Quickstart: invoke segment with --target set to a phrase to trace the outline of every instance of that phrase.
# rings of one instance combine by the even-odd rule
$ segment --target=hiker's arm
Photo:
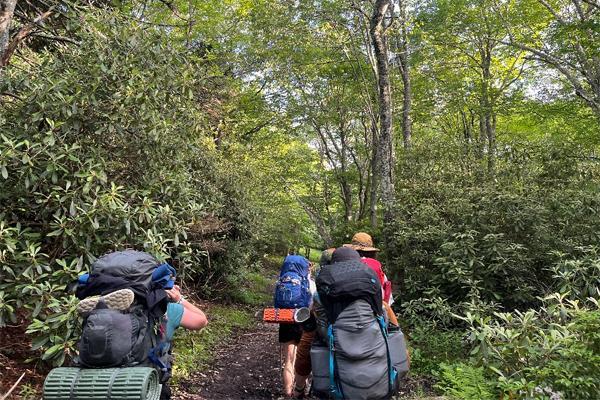
[[[180,326],[192,330],[198,330],[204,328],[208,323],[206,315],[197,307],[182,297],[179,285],[175,285],[172,289],[166,291],[168,296],[172,301],[180,303],[184,308],[183,314],[180,322]]]
[[[185,328],[192,330],[198,330],[204,328],[208,323],[206,315],[197,307],[190,302],[184,299],[180,302],[184,306],[184,310],[180,325]]]

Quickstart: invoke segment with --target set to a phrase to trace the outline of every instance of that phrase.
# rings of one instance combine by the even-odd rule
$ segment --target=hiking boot
[[[121,289],[102,296],[94,296],[86,298],[80,301],[77,307],[77,311],[81,314],[85,314],[90,312],[96,308],[98,301],[102,300],[106,305],[109,308],[123,311],[128,309],[134,301],[134,294],[132,290],[128,289]]]

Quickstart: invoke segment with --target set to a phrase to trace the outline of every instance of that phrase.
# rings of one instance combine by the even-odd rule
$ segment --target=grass
[[[177,330],[174,340],[174,348],[175,360],[173,364],[173,380],[175,384],[182,379],[188,378],[193,371],[201,371],[206,368],[215,355],[216,350],[220,343],[229,338],[235,332],[249,328],[255,323],[254,314],[251,310],[239,307],[235,308],[230,306],[214,305],[207,310],[209,325],[201,331],[188,331],[181,329]]]
[[[273,285],[275,280],[275,276],[271,277],[265,276],[266,272],[264,271],[257,271],[255,272],[246,272],[241,280],[243,286],[236,288],[230,295],[232,300],[237,303],[255,306],[261,306],[270,304],[273,300]]]

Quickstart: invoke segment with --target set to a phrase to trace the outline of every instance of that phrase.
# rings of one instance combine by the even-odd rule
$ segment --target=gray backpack
[[[372,270],[360,262],[337,263],[324,269],[317,279],[319,302],[324,306],[329,322],[326,335],[321,340],[314,343],[311,349],[311,359],[313,374],[312,392],[321,398],[361,400],[375,400],[390,399],[397,392],[399,379],[409,371],[404,337],[399,328],[388,326],[383,316],[380,284]]]

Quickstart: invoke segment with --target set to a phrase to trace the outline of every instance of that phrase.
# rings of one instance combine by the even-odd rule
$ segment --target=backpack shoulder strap
[[[337,379],[335,365],[336,367],[335,349],[334,342],[335,340],[333,330],[333,325],[329,323],[328,329],[329,355],[329,369],[330,389],[330,393],[334,399],[343,399],[343,393],[340,385]]]

